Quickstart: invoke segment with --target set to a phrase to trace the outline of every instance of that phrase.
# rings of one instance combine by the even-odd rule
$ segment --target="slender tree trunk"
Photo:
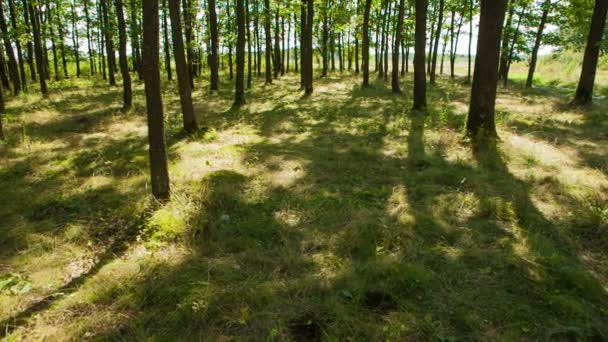
[[[276,80],[279,76],[282,68],[281,53],[280,37],[281,33],[280,22],[279,10],[277,7],[275,15],[275,29],[274,31],[275,35],[274,61],[274,77]]]
[[[3,90],[1,84],[0,86],[0,141],[2,141],[5,139],[3,127],[3,122],[2,124],[3,119],[2,118],[5,111],[5,104],[3,94]]]
[[[233,56],[232,43],[229,39],[228,44],[228,56],[229,74],[229,78],[231,81],[234,77],[233,64]],[[229,32],[230,31],[232,31],[231,20],[232,19],[230,11],[230,1],[226,1],[227,7],[227,11],[228,19],[227,24]]]
[[[397,28],[396,28],[394,45],[393,54],[392,77],[392,89],[393,93],[401,93],[399,82],[399,53],[401,45],[401,37],[403,28],[403,24],[405,7],[405,0],[399,0],[398,14],[397,21]]]
[[[129,71],[129,66],[127,52],[127,35],[124,11],[123,0],[115,0],[116,16],[118,20],[119,42],[119,61],[123,84],[123,110],[128,112],[132,107],[132,98],[131,79]]]
[[[265,42],[265,64],[266,80],[266,84],[272,84],[272,68],[271,64],[272,54],[272,49],[271,26],[271,13],[270,4],[269,0],[264,0],[264,20]]]
[[[443,19],[445,0],[440,0],[439,4],[437,24],[437,29],[435,34],[435,38],[433,51],[431,68],[430,79],[430,84],[436,84],[436,73],[437,59],[439,46],[439,42],[441,38],[441,33],[442,29]]]
[[[247,42],[247,52],[248,56],[247,61],[248,65],[247,70],[247,88],[250,89],[252,85],[252,76],[253,71],[252,64],[252,49],[251,26],[251,20],[249,4],[249,0],[245,0],[245,14]]]
[[[245,21],[246,22],[244,0],[236,0],[236,9],[237,31],[236,65],[236,76],[235,95],[234,106],[237,107],[241,106],[246,103],[245,98],[245,42],[246,38]]]
[[[80,62],[79,47],[80,49],[79,43],[78,28],[78,24],[76,12],[75,7],[74,0],[71,4],[72,27],[72,38],[75,56],[77,73],[77,77],[81,76]]]
[[[508,61],[509,47],[511,40],[511,34],[513,17],[515,12],[515,2],[518,0],[508,0],[508,14],[506,22],[504,26],[503,33],[504,31],[502,42],[500,59],[498,80],[502,80],[504,78],[507,66]]]
[[[189,73],[188,67],[185,54],[185,50],[182,32],[180,5],[179,1],[169,0],[169,11],[171,19],[171,29],[175,63],[182,111],[184,131],[190,134],[198,130],[198,124],[195,116],[193,107]]]
[[[36,67],[34,61],[34,49],[32,40],[28,38],[27,45],[27,59],[30,71],[31,79],[35,83],[37,80],[36,71]],[[24,15],[25,27],[28,32],[33,32],[33,26],[29,12],[27,2],[26,0],[22,0],[23,11]]]
[[[359,57],[359,38],[358,34],[360,29],[360,27],[358,23],[360,12],[360,4],[361,0],[357,0],[356,17],[357,15],[357,23],[355,27],[354,42],[354,54],[355,70],[355,74],[359,74],[360,72]]]
[[[3,36],[5,51],[8,57],[9,72],[10,76],[13,86],[14,94],[17,95],[21,92],[22,88],[21,83],[18,64],[16,60],[11,42],[9,37],[8,27],[5,19],[3,6],[3,2],[0,0],[0,26]]]
[[[470,84],[472,79],[472,55],[473,33],[473,9],[475,4],[475,0],[470,0],[469,9],[469,33],[468,56],[468,61],[467,84]]]
[[[217,19],[216,4],[215,0],[208,0],[209,19],[210,33],[211,45],[211,49],[209,57],[210,77],[210,90],[219,90],[219,81],[218,48],[218,43],[219,39],[218,34],[218,24]]]
[[[170,82],[173,78],[172,75],[170,46],[169,37],[168,11],[167,4],[167,0],[162,0],[162,22],[163,42],[163,46],[165,58],[165,69],[167,76],[167,78]]]
[[[27,90],[27,78],[25,70],[25,64],[24,66],[25,61],[23,55],[21,43],[20,39],[14,39],[15,46],[16,48],[20,74],[21,85],[23,91]],[[15,5],[14,0],[9,0],[8,5],[9,3],[9,8],[11,24],[13,31],[13,37],[19,30],[17,23],[17,16],[15,12]]]
[[[313,92],[313,37],[314,15],[314,0],[303,0],[307,2],[305,33],[306,33],[305,38],[306,37],[304,46],[302,48],[305,52],[305,61],[302,62],[302,67],[304,70],[304,64],[306,64],[305,73],[306,78],[305,87],[305,95],[310,96]]]
[[[551,5],[551,0],[546,0],[543,4],[542,16],[540,22],[536,35],[535,42],[531,55],[529,66],[528,75],[526,83],[526,88],[531,88],[533,84],[534,76],[538,59],[538,53],[542,42],[544,30],[546,25]]]
[[[507,5],[507,0],[481,0],[481,8],[479,28],[479,36],[472,89],[470,107],[467,122],[467,135],[473,139],[477,138],[480,134],[487,136],[493,137],[497,136],[495,124],[495,106],[498,78],[498,68],[500,59],[501,37],[503,28],[502,24],[504,19]]]
[[[362,30],[362,59],[363,87],[369,87],[369,22],[370,18],[371,4],[372,0],[365,0],[364,18]]]
[[[581,74],[575,97],[572,103],[575,105],[587,105],[592,103],[593,97],[593,90],[599,57],[600,47],[605,26],[608,7],[608,1],[604,0],[596,0],[593,13],[587,44],[584,56]]]
[[[184,28],[185,26],[186,51],[187,59],[190,81],[191,88],[194,89],[194,78],[196,74],[194,66],[194,43],[192,17],[192,11],[191,4],[189,0],[183,0]],[[173,0],[178,1],[180,0]]]
[[[164,128],[164,116],[162,98],[159,59],[159,0],[143,0],[143,53],[145,89],[147,109],[149,150],[151,178],[152,192],[155,198],[163,201],[168,199],[170,195],[170,190],[168,170],[167,153]]]
[[[426,26],[427,16],[428,0],[416,0],[415,4],[416,8],[415,17],[415,45],[414,68],[414,99],[413,110],[424,110],[426,107],[426,67],[425,63],[426,45]]]
[[[286,55],[285,72],[289,74],[290,68],[291,43],[290,39],[292,26],[290,16],[287,16],[288,20],[287,21],[288,26],[286,43],[287,45],[286,51],[284,47],[284,52]],[[285,38],[283,40],[285,43]]]
[[[36,59],[36,64],[38,72],[41,92],[44,96],[48,96],[48,90],[46,82],[44,67],[43,52],[40,30],[40,24],[36,18],[36,11],[33,4],[28,1],[28,8],[30,16],[32,23],[32,31],[34,40],[34,44]]]
[[[66,52],[65,47],[65,39],[64,35],[65,31],[64,29],[63,20],[64,19],[59,16],[63,13],[63,9],[60,7],[61,3],[59,1],[56,13],[56,21],[59,39],[60,45],[59,43],[61,54],[62,66],[63,70],[64,78],[69,78],[67,66]]]
[[[325,2],[325,7],[323,10],[322,36],[321,46],[322,62],[322,72],[321,77],[326,77],[328,72],[329,64],[329,57],[328,55],[329,51],[328,47],[329,39],[329,17],[328,13],[329,1],[327,0]]]
[[[103,22],[103,27],[105,42],[107,58],[107,67],[108,71],[109,83],[112,87],[116,85],[115,74],[115,55],[113,43],[113,29],[110,23],[109,16],[109,10],[107,4],[107,0],[100,0],[100,4],[102,12]]]
[[[520,33],[520,29],[523,17],[524,17],[526,9],[526,4],[524,4],[521,11],[519,15],[518,22],[516,26],[508,53],[507,58],[507,64],[502,78],[504,87],[508,87],[508,77],[513,58],[513,55],[515,51],[515,47],[519,38]]]

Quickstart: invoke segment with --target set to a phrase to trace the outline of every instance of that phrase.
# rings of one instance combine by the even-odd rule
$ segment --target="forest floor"
[[[167,204],[153,203],[149,195],[145,109],[142,83],[135,83],[135,110],[120,114],[121,87],[110,88],[101,80],[73,80],[55,84],[50,99],[28,94],[8,101],[6,143],[0,144],[0,321],[6,340],[134,339],[139,340],[439,340],[563,340],[608,339],[608,101],[599,99],[591,109],[568,108],[568,94],[550,87],[526,90],[516,85],[499,90],[497,115],[500,144],[473,150],[463,137],[470,88],[442,77],[437,86],[430,86],[428,115],[411,112],[411,74],[403,79],[403,95],[392,95],[388,84],[377,80],[369,90],[359,88],[359,78],[338,74],[316,81],[314,96],[302,99],[297,77],[293,74],[265,87],[258,78],[248,94],[248,104],[239,110],[231,109],[232,87],[226,82],[219,93],[209,94],[205,83],[198,84],[194,94],[196,113],[206,131],[195,136],[182,136],[179,103],[174,83],[164,89],[172,196]]]

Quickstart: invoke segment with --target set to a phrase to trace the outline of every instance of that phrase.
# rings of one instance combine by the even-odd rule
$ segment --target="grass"
[[[458,81],[441,78],[438,85],[430,88],[428,116],[411,112],[411,75],[403,79],[403,95],[392,95],[386,83],[378,81],[369,89],[359,89],[357,77],[336,74],[315,82],[315,95],[302,99],[295,74],[265,86],[257,78],[244,108],[231,110],[232,87],[226,82],[219,93],[208,94],[206,83],[199,82],[194,94],[196,113],[208,132],[193,137],[182,137],[178,99],[173,83],[164,88],[172,188],[172,200],[162,206],[150,199],[147,171],[146,132],[142,84],[135,83],[135,110],[120,114],[120,89],[107,87],[101,80],[73,80],[57,85],[48,101],[33,94],[8,100],[7,142],[0,146],[0,272],[0,320],[7,326],[7,340],[234,340],[587,340],[608,338],[608,231],[608,146],[606,105],[602,100],[586,111],[568,108],[560,91],[544,88],[525,90],[516,86],[500,90],[498,105],[499,144],[473,148],[462,139],[469,90]]]

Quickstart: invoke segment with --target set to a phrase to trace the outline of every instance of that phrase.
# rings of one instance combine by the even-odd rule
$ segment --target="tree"
[[[73,47],[75,55],[75,59],[77,72],[77,77],[81,76],[80,62],[79,47],[78,24],[76,10],[74,0],[70,4],[71,8],[72,30],[72,39]],[[126,37],[125,39],[125,46],[126,44]]]
[[[99,0],[100,5],[102,14],[103,28],[102,28],[104,35],[107,58],[108,71],[109,83],[112,87],[116,85],[115,74],[115,55],[113,41],[113,28],[110,21],[109,16],[109,9],[107,5],[107,0]]]
[[[264,20],[265,42],[265,64],[266,84],[272,84],[272,68],[271,64],[272,54],[272,49],[271,26],[271,12],[269,0],[264,0]]]
[[[5,19],[3,5],[3,1],[0,1],[0,27],[2,32],[5,50],[5,51],[8,56],[9,73],[13,86],[14,94],[17,95],[21,92],[22,88],[21,83],[18,66],[10,39],[9,34],[8,27]]]
[[[40,23],[37,17],[35,8],[31,1],[32,0],[24,0],[24,4],[26,1],[32,25],[32,31],[34,40],[34,44],[36,60],[36,64],[38,72],[41,92],[44,96],[48,96],[48,90],[47,86],[46,81],[45,63],[43,55],[43,47],[41,37],[40,27]]]
[[[219,90],[219,74],[218,51],[218,24],[216,8],[216,4],[215,0],[208,0],[209,21],[210,39],[210,53],[209,57],[210,79],[210,90]]]
[[[306,22],[307,27],[306,38],[306,64],[307,62],[306,72],[307,76],[306,77],[307,81],[305,87],[305,95],[311,95],[313,91],[313,36],[314,14],[314,0],[307,0],[307,9],[306,13],[307,17]]]
[[[3,118],[2,118],[5,111],[5,104],[4,102],[2,85],[0,82],[0,140],[4,140],[3,121],[2,123]]]
[[[124,14],[123,0],[115,0],[116,14],[118,20],[119,38],[119,61],[123,84],[123,110],[126,111],[130,110],[132,106],[132,98],[131,79],[129,71],[127,51],[127,39],[126,24]]]
[[[399,76],[399,52],[401,45],[401,34],[403,29],[403,25],[405,6],[405,0],[399,0],[398,16],[397,21],[397,25],[393,50],[392,81],[392,91],[395,93],[400,93]]]
[[[234,107],[238,107],[245,104],[245,95],[244,91],[245,83],[245,42],[246,38],[245,25],[245,15],[244,0],[236,0],[236,12],[238,36],[237,40],[236,61],[236,81]]]
[[[431,68],[430,79],[431,84],[435,84],[436,74],[436,70],[438,51],[442,28],[444,11],[445,0],[440,0],[439,5],[437,24],[437,29],[435,34],[435,38],[433,51]]]
[[[534,75],[537,63],[538,55],[539,50],[542,42],[544,30],[548,19],[549,12],[551,5],[551,0],[545,0],[542,7],[542,14],[540,22],[536,36],[534,45],[530,59],[528,75],[526,83],[526,88],[531,88],[533,84]]]
[[[495,116],[495,107],[498,77],[498,69],[500,57],[500,46],[503,27],[502,25],[507,7],[507,0],[480,0],[480,13],[479,34],[473,79],[469,112],[467,122],[467,135],[475,140],[481,134],[490,137],[496,137]]]
[[[188,133],[192,133],[199,129],[194,112],[191,92],[189,71],[186,59],[182,31],[180,5],[179,1],[169,1],[169,12],[171,19],[171,27],[174,55],[175,60],[180,100],[182,111],[184,131]]]
[[[143,63],[148,126],[148,134],[152,192],[155,198],[159,200],[167,200],[170,194],[170,190],[168,170],[167,153],[164,128],[164,116],[161,89],[160,85],[161,81],[160,77],[159,52],[160,47],[159,40],[160,36],[159,13],[159,0],[143,0]]]
[[[14,0],[8,0],[9,10],[12,30],[13,30],[14,43],[16,48],[17,54],[17,59],[19,63],[20,78],[22,89],[24,92],[27,88],[27,80],[24,63],[24,59],[22,49],[20,38],[21,30],[17,22],[17,15]]]
[[[370,44],[369,40],[369,27],[371,7],[372,0],[365,0],[364,18],[363,22],[362,33],[362,67],[361,65],[363,76],[363,87],[369,87],[369,48]]]
[[[586,47],[583,61],[583,65],[576,93],[575,97],[571,104],[578,105],[587,105],[592,103],[593,91],[597,67],[599,58],[600,46],[603,36],[606,20],[608,8],[608,1],[604,0],[595,0],[595,4]]]
[[[413,110],[422,110],[426,108],[426,71],[425,67],[426,39],[426,26],[427,16],[428,0],[416,0],[415,3],[416,8],[415,11],[415,45],[414,68],[414,99]]]

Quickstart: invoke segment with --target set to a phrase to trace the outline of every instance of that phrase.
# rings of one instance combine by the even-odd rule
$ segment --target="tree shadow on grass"
[[[511,174],[497,149],[475,150],[474,162],[448,160],[442,146],[424,141],[437,109],[431,107],[431,117],[408,112],[407,96],[395,96],[381,89],[361,90],[354,87],[341,97],[273,104],[276,109],[226,119],[226,127],[245,122],[259,129],[260,139],[246,146],[242,158],[252,171],[247,175],[228,170],[208,174],[194,189],[195,208],[188,220],[191,231],[183,237],[190,251],[182,261],[142,271],[137,277],[125,279],[84,305],[128,314],[129,319],[107,327],[96,337],[110,339],[211,339],[339,340],[526,339],[604,338],[608,319],[601,309],[607,302],[606,293],[577,258],[577,250],[560,231],[557,224],[545,218],[529,198],[529,185]],[[100,322],[86,319],[75,322],[73,336],[78,339]]]

